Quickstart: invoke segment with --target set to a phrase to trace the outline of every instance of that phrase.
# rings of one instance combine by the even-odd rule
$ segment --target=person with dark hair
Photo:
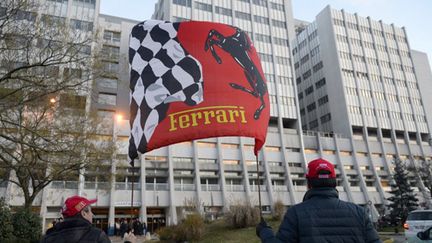
[[[41,239],[40,243],[75,243],[80,242],[109,243],[111,242],[106,234],[102,230],[92,226],[93,214],[90,205],[96,202],[98,200],[89,200],[83,197],[77,196],[72,196],[66,200],[61,212],[65,220],[56,223],[54,227],[47,231],[45,236]]]
[[[308,243],[329,242],[355,242],[376,243],[381,242],[377,233],[363,207],[357,205],[352,203],[343,201],[338,198],[338,193],[336,189],[336,175],[333,164],[321,158],[311,161],[308,165],[308,171],[306,175],[309,190],[304,194],[303,202],[291,207],[287,211],[276,235],[274,235],[272,228],[265,222],[263,218],[256,228],[256,233],[263,243],[289,242],[291,243],[302,242]]]

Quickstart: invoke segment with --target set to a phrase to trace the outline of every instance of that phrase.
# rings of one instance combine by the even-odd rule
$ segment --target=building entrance
[[[153,233],[158,229],[166,226],[166,222],[165,209],[163,208],[147,208],[147,231]]]

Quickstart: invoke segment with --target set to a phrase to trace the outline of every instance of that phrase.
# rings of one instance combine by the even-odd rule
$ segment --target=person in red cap
[[[109,243],[111,242],[107,235],[100,229],[92,226],[93,215],[90,205],[96,202],[98,200],[89,200],[83,197],[77,196],[73,196],[68,198],[67,198],[61,211],[64,218],[63,222],[57,224],[46,232],[46,235],[42,238],[41,243],[73,243],[84,242],[88,243],[92,242],[97,243]]]
[[[323,159],[319,158],[312,161],[308,164],[308,171],[306,175],[309,190],[304,194],[303,202],[290,207],[287,211],[276,235],[275,236],[272,229],[262,218],[256,229],[256,233],[262,242],[286,242],[295,243],[300,242],[304,243],[333,242],[359,242],[372,243],[381,242],[377,233],[363,207],[357,205],[352,203],[343,201],[338,198],[338,193],[336,189],[336,175],[333,164]]]

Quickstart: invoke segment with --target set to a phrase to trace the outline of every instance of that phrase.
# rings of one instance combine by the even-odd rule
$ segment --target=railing
[[[146,190],[151,191],[164,191],[169,190],[169,187],[167,183],[146,183]]]
[[[51,184],[51,188],[58,189],[78,189],[78,181],[52,181]]]
[[[115,189],[118,190],[132,190],[132,183],[128,182],[129,183],[121,182],[116,182],[115,185]],[[140,190],[141,188],[141,187],[140,183],[133,183],[133,188],[134,192],[136,190]]]
[[[227,185],[226,187],[227,191],[243,192],[245,191],[244,186],[245,185]]]
[[[204,184],[202,185],[201,186],[201,190],[204,191],[220,191],[221,189],[220,190],[220,185],[218,184]]]
[[[93,182],[87,181],[85,182],[84,183],[84,189],[101,189],[106,190],[110,189],[110,183],[108,182]]]
[[[287,186],[281,185],[273,185],[272,187],[273,191],[288,191],[288,190]]]
[[[196,189],[194,184],[175,184],[174,187],[175,191],[195,191],[195,189]]]
[[[258,185],[251,185],[250,188],[251,191],[258,191]],[[260,185],[260,190],[263,191],[267,191],[267,186],[265,185]]]

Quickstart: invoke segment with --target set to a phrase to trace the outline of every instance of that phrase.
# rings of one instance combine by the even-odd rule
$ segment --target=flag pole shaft
[[[134,181],[133,183],[134,177],[134,164],[132,164],[132,179],[131,194],[131,219],[133,219],[133,206],[134,190]]]
[[[258,192],[259,209],[260,215],[260,217],[262,217],[262,213],[261,196],[260,179],[259,163],[258,156],[259,155],[256,155],[256,159],[257,175]]]

